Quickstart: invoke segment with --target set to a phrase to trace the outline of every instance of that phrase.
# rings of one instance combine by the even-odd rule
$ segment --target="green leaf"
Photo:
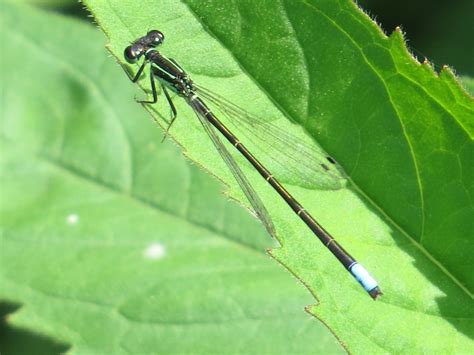
[[[466,76],[462,76],[464,77],[461,77],[462,82],[467,91],[469,92],[471,96],[474,96],[474,80],[473,78]]]
[[[316,179],[310,189],[293,183],[294,178],[282,182],[335,238],[375,275],[386,295],[374,304],[280,199],[247,164],[242,166],[268,207],[277,228],[281,248],[272,250],[272,255],[304,283],[318,298],[320,305],[309,309],[336,333],[351,351],[367,352],[382,351],[397,352],[408,349],[412,352],[462,352],[472,348],[474,306],[472,301],[474,285],[472,236],[474,180],[473,101],[461,87],[448,67],[436,74],[429,63],[418,64],[407,50],[399,29],[388,37],[350,1],[318,0],[268,1],[258,6],[247,1],[160,1],[159,6],[153,1],[101,1],[87,0],[87,4],[110,40],[110,51],[122,62],[123,49],[132,41],[156,27],[167,36],[161,52],[179,61],[195,81],[253,112],[275,121],[284,129],[292,129],[303,139],[313,138],[339,161],[350,176],[352,184],[340,190],[321,190]],[[245,199],[201,130],[191,110],[177,97],[176,102],[180,117],[172,128],[171,135],[183,148],[187,156],[229,184],[231,195],[245,204]],[[161,99],[161,105],[147,107],[160,125],[165,126],[170,111]],[[147,79],[141,85],[148,87]]]
[[[77,4],[77,2],[70,0],[17,0],[17,3],[21,2],[22,3],[26,3],[32,5],[47,7],[54,8],[61,8],[59,7],[69,6]],[[9,0],[5,0],[3,1],[7,1]]]
[[[0,68],[2,90],[1,151],[0,155],[2,196],[1,210],[0,299],[23,306],[8,316],[9,335],[27,341],[13,349],[24,353],[61,352],[68,348],[75,353],[100,354],[135,353],[337,353],[343,350],[326,327],[302,311],[313,298],[263,252],[273,244],[258,222],[236,204],[220,195],[221,186],[197,168],[185,162],[177,148],[170,143],[160,144],[162,134],[133,100],[134,88],[111,58],[107,58],[100,33],[82,22],[30,9],[4,4],[0,16],[1,25],[2,61]],[[37,334],[48,336],[61,345],[50,344]],[[8,346],[2,342],[1,353],[8,353]]]

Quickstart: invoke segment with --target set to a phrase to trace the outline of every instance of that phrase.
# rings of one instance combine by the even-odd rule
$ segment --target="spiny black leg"
[[[136,74],[131,80],[132,80],[132,82],[136,83],[141,75],[147,63],[147,60],[144,60],[142,64]]]
[[[135,100],[139,103],[146,104],[155,104],[157,101],[157,93],[155,83],[155,79],[152,71],[150,69],[150,82],[152,91],[153,99],[152,101],[146,100]]]
[[[124,69],[124,70],[129,78],[133,83],[136,83],[139,79],[147,63],[147,60],[145,59],[137,72],[133,78],[126,66],[122,64],[122,66]]]
[[[165,96],[172,111],[172,116],[171,123],[175,119],[177,115],[177,111],[173,102],[165,86],[160,82],[161,87],[165,94]]]
[[[177,111],[172,100],[171,99],[167,90],[165,86],[160,82],[160,85],[164,93],[172,112],[172,117],[163,137],[162,142],[165,140],[168,134],[169,130],[174,122],[177,116]]]

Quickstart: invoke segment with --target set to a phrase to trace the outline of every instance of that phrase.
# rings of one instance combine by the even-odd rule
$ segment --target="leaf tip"
[[[405,35],[400,26],[397,26],[393,32],[389,35],[389,39],[393,40],[391,41],[399,44],[405,44]]]
[[[451,81],[457,81],[457,77],[454,68],[451,67],[445,64],[446,65],[443,65],[440,71],[439,76],[442,78],[447,79]]]

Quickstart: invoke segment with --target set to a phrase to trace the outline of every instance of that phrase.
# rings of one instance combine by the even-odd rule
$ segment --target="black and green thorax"
[[[151,63],[151,70],[154,75],[176,93],[181,96],[188,97],[194,94],[194,90],[193,83],[186,72],[172,59],[164,56],[155,49],[149,49],[145,54],[146,59]]]

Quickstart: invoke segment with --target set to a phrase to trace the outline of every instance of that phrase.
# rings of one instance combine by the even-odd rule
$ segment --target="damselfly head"
[[[164,40],[164,36],[163,33],[157,30],[152,30],[147,33],[146,37],[151,46],[157,46],[162,44]]]
[[[127,61],[128,63],[132,64],[138,61],[139,58],[145,53],[146,49],[141,43],[135,43],[125,48],[124,53],[124,57]]]
[[[163,33],[157,30],[151,30],[144,36],[138,39],[125,49],[124,56],[127,61],[132,64],[137,62],[143,54],[145,54],[148,50],[156,47],[162,44],[164,40],[164,36]]]

